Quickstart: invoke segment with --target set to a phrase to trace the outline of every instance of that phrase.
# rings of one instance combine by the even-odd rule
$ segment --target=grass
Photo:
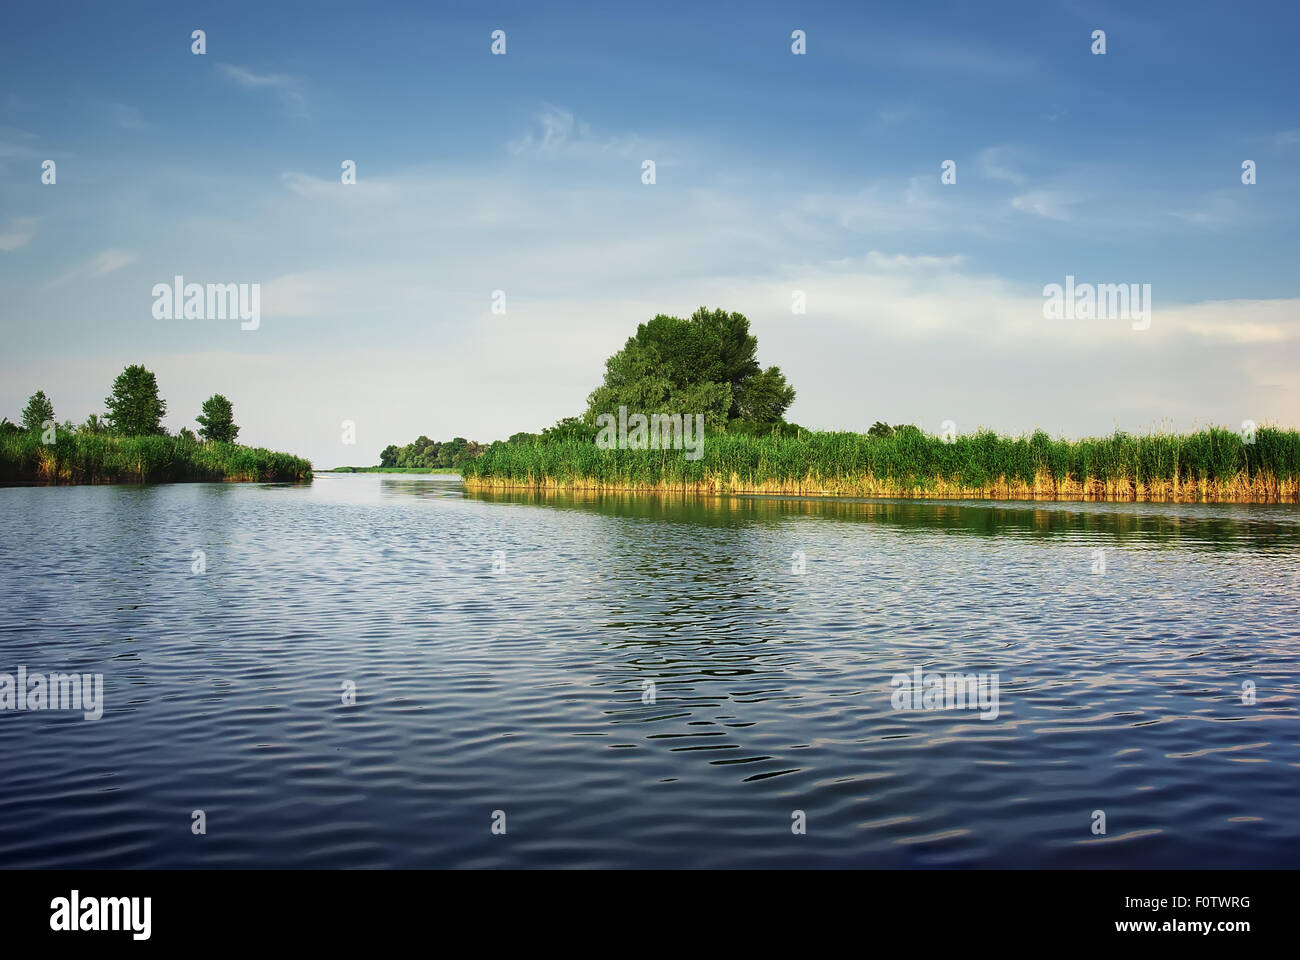
[[[457,474],[461,472],[460,468],[428,467],[391,467],[375,466],[365,467],[344,466],[334,468],[325,472],[344,473],[391,473],[414,474]]]
[[[1264,427],[1250,445],[1235,431],[1215,427],[1186,435],[1157,434],[1138,436],[1118,432],[1109,437],[1077,440],[1053,439],[1040,430],[1031,436],[1007,437],[986,430],[949,441],[911,429],[880,439],[853,432],[806,432],[797,437],[708,434],[700,460],[689,461],[680,450],[604,450],[582,441],[495,443],[462,470],[468,484],[477,488],[550,487],[625,489],[679,489],[719,493],[796,493],[818,495],[978,497],[1026,499],[1229,500],[1247,502],[1300,502],[1300,432]]]
[[[0,482],[88,483],[206,481],[250,481],[277,482],[311,480],[311,462],[289,454],[228,443],[198,443],[174,436],[118,436],[57,431],[54,444],[42,444],[40,432],[16,432],[0,435]]]

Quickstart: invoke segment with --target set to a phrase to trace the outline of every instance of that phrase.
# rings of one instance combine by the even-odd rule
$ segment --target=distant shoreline
[[[424,467],[387,467],[381,466],[361,467],[343,466],[321,471],[317,473],[386,473],[409,474],[450,474],[457,475],[461,473],[460,468]]]

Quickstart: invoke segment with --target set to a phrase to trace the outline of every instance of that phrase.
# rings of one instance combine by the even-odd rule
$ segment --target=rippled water
[[[1293,507],[889,502],[467,494],[455,478],[320,475],[311,486],[214,485],[0,489],[0,671],[103,673],[106,705],[102,720],[54,711],[0,712],[0,864],[7,866],[1173,866],[1300,866],[1300,511]],[[914,669],[999,675],[1000,716],[984,721],[973,710],[893,710],[891,676]],[[207,835],[191,833],[192,811],[205,811]],[[792,833],[793,811],[805,812],[807,835]],[[505,812],[506,834],[492,834],[493,811]],[[355,682],[356,705],[343,704],[343,682]],[[206,572],[193,574],[194,550],[205,551]],[[1092,833],[1096,810],[1105,811],[1106,834]],[[1254,682],[1256,703],[1243,703],[1243,681]]]

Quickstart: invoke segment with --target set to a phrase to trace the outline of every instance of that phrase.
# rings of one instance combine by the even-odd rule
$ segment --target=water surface
[[[467,494],[456,477],[321,475],[309,487],[225,484],[0,489],[0,670],[102,672],[107,706],[98,722],[61,712],[0,712],[0,866],[535,867],[1295,866],[1300,864],[1300,666],[1300,508],[1275,506],[967,503]],[[1000,716],[982,721],[974,711],[894,710],[890,677],[915,668],[999,675]],[[205,811],[207,835],[191,833],[192,811]],[[492,835],[494,811],[505,812],[506,835]],[[806,817],[807,835],[791,833],[794,811]],[[1092,833],[1096,810],[1105,811],[1106,834]],[[194,550],[205,552],[206,572],[193,573]],[[356,704],[343,703],[344,682],[355,684]],[[1243,682],[1255,684],[1255,703],[1243,703]]]

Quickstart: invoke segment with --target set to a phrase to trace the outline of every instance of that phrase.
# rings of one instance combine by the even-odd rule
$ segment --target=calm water
[[[0,489],[0,671],[103,673],[106,710],[98,722],[65,712],[0,712],[0,866],[471,866],[1300,866],[1300,510],[1290,507],[701,500],[471,495],[453,478],[321,476],[309,487],[238,485]],[[914,669],[999,674],[1000,716],[986,721],[970,710],[893,710],[890,677]],[[207,835],[191,833],[191,811],[206,811]],[[1093,810],[1105,811],[1106,835],[1093,835]],[[791,833],[794,810],[806,815],[807,835]],[[206,552],[206,573],[192,574],[193,550]],[[506,835],[491,834],[495,810],[505,811]],[[356,705],[342,703],[343,682],[355,682]],[[1242,703],[1245,680],[1256,683],[1256,703]]]

